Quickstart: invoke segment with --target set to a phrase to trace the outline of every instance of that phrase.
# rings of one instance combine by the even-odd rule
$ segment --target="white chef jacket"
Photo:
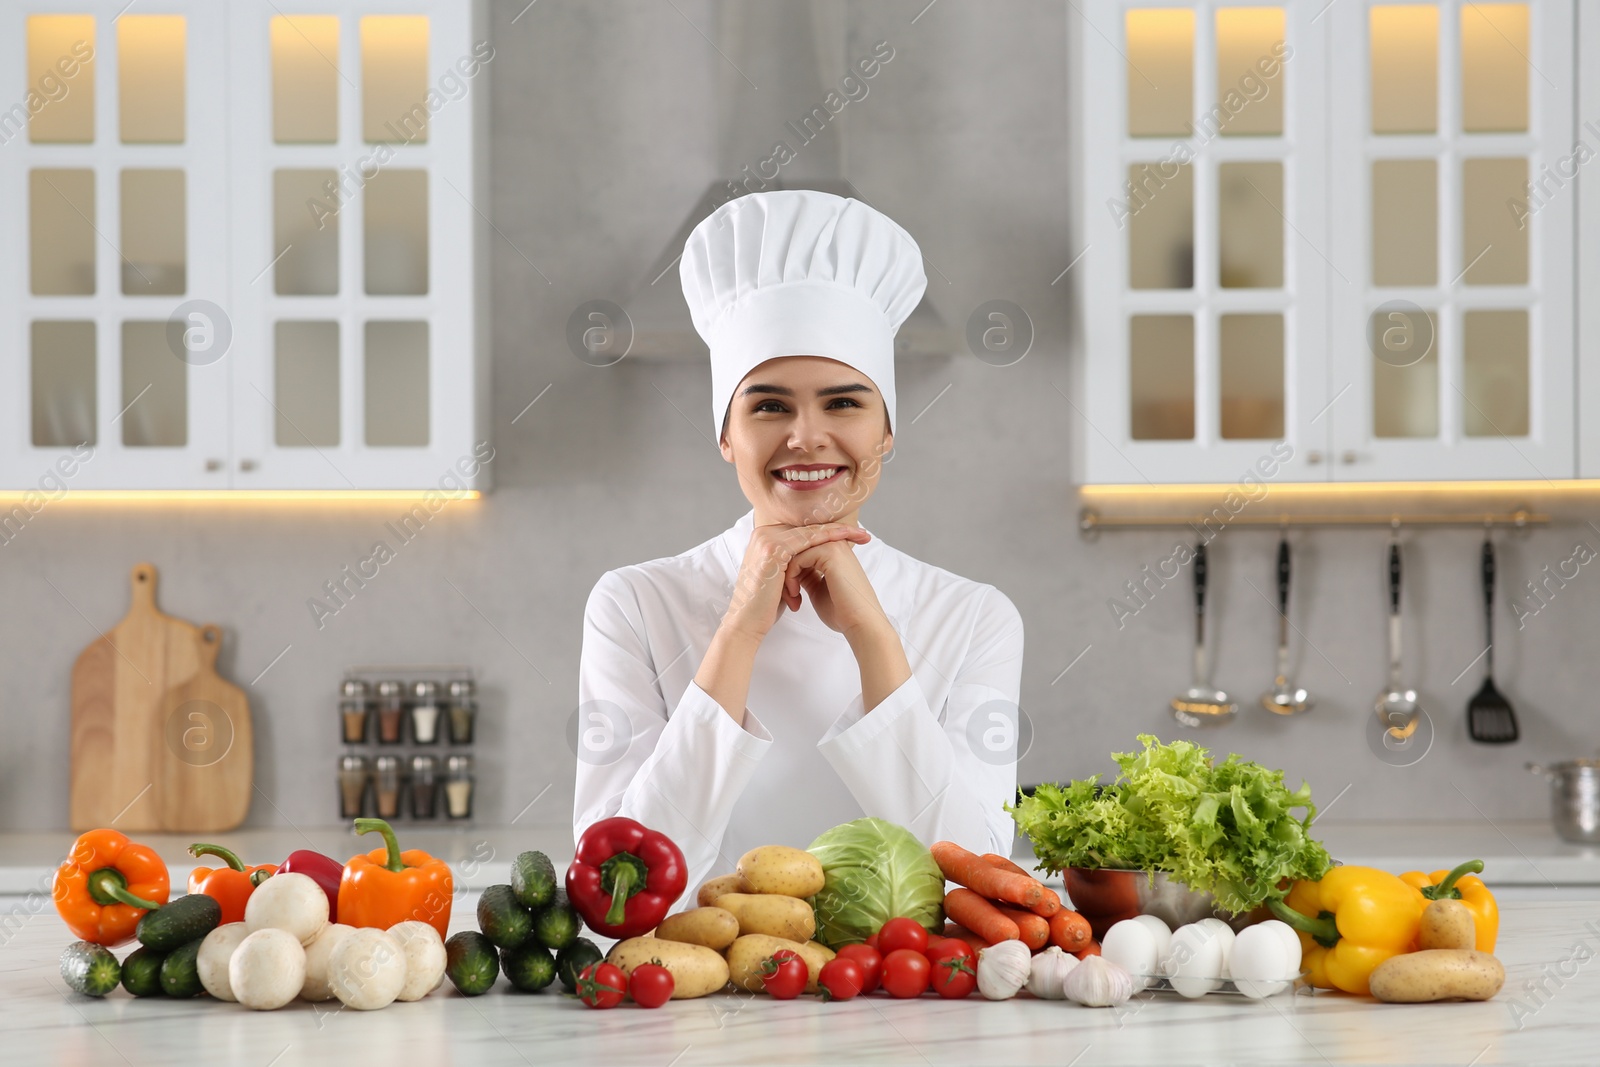
[[[587,600],[579,674],[579,748],[574,809],[575,838],[598,819],[622,814],[664,833],[680,846],[688,864],[690,889],[673,910],[694,906],[694,888],[709,877],[730,873],[745,850],[766,843],[803,848],[831,826],[869,814],[906,827],[925,843],[950,839],[975,852],[1011,855],[1014,822],[1002,806],[1016,798],[1016,744],[1023,637],[1021,615],[1003,592],[907,556],[876,537],[852,549],[904,645],[912,676],[865,715],[858,663],[845,637],[823,624],[805,594],[799,611],[784,609],[756,652],[742,728],[693,679],[728,606],[755,520],[753,509],[728,530],[686,552],[608,571],[599,578]]]

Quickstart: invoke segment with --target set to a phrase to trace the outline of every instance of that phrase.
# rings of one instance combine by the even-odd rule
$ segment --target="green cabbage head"
[[[877,818],[861,818],[835,827],[821,834],[807,850],[819,860],[825,872],[825,887],[810,899],[817,919],[816,939],[831,948],[862,942],[892,917],[910,917],[936,934],[943,931],[944,876],[928,849],[907,829]]]

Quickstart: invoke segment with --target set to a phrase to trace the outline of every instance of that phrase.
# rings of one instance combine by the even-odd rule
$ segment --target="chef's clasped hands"
[[[753,529],[725,621],[759,639],[766,635],[785,607],[798,612],[803,594],[810,596],[815,611],[826,626],[849,637],[884,621],[886,615],[852,548],[871,539],[871,534],[859,527],[833,521],[804,526],[758,525]]]

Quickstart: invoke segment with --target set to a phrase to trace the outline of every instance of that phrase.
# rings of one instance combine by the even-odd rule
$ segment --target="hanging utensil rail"
[[[1550,525],[1550,515],[1522,509],[1498,513],[1449,513],[1346,515],[1322,514],[1272,514],[1238,515],[1223,521],[1211,514],[1170,515],[1104,516],[1092,508],[1083,508],[1079,516],[1080,534],[1091,535],[1103,530],[1142,528],[1146,529],[1180,527],[1199,528],[1208,524],[1218,525],[1219,530],[1237,526],[1266,527],[1357,527],[1444,526],[1505,527],[1515,529]]]

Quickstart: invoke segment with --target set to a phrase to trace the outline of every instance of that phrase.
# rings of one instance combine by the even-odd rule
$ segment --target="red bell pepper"
[[[668,837],[626,817],[611,817],[592,824],[582,835],[565,879],[568,899],[589,927],[603,936],[620,939],[641,935],[657,927],[686,887],[688,873],[683,853]]]
[[[344,870],[344,864],[325,855],[309,850],[297,850],[289,855],[278,869],[278,873],[300,873],[312,878],[324,892],[329,902],[329,923],[337,922],[337,904],[340,885]]]

